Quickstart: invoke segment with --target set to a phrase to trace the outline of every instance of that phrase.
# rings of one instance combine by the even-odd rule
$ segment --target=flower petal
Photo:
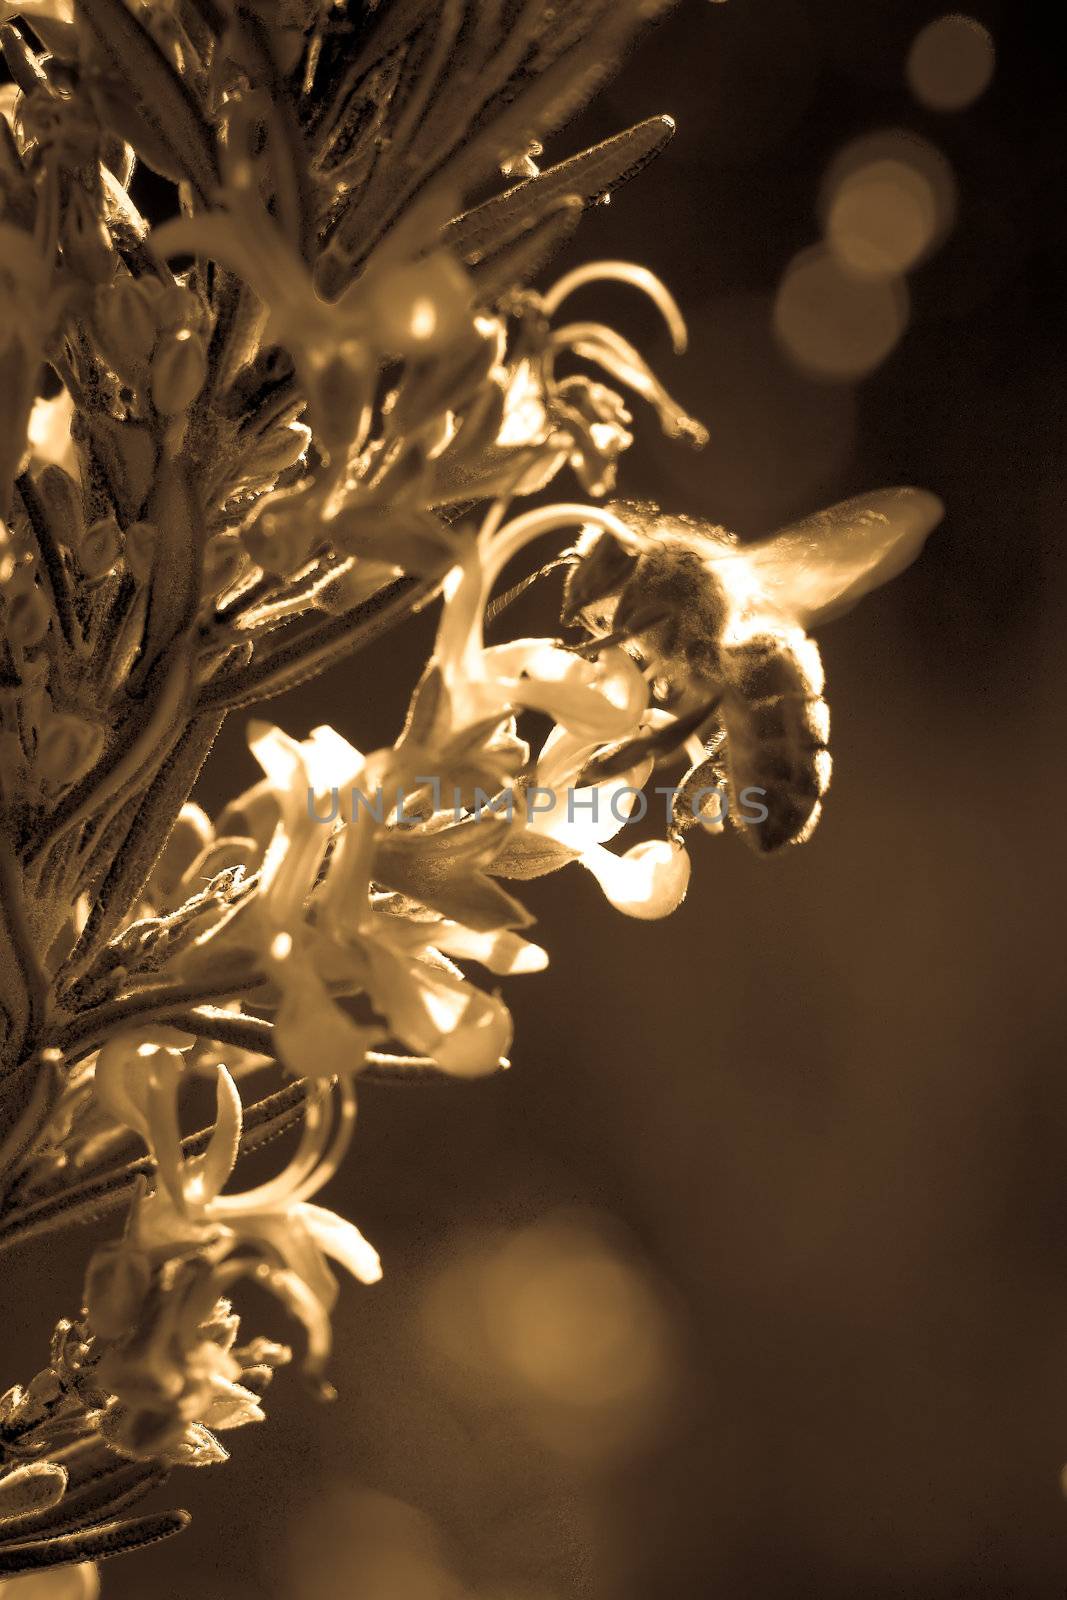
[[[216,1121],[204,1154],[185,1163],[184,1191],[187,1203],[201,1205],[215,1199],[226,1184],[236,1163],[241,1137],[243,1117],[240,1095],[234,1080],[224,1064],[219,1063],[216,1068]]]
[[[354,1224],[326,1208],[305,1202],[297,1207],[297,1211],[319,1249],[346,1268],[348,1272],[360,1282],[369,1285],[381,1280],[382,1272],[379,1255]]]
[[[372,971],[371,990],[375,1007],[383,1013],[397,1038],[421,1053],[429,1055],[446,1070],[461,1076],[480,1076],[497,1070],[512,1040],[511,1016],[502,1002],[480,990],[466,980],[397,953],[380,944],[367,948]]]
[[[282,1000],[274,1020],[274,1042],[287,1067],[297,1075],[315,1078],[337,1076],[357,1072],[363,1064],[367,1050],[382,1039],[381,1028],[358,1025],[337,1005],[311,961],[294,947],[284,958],[275,962],[274,971],[282,992]]]
[[[680,905],[687,891],[690,873],[690,859],[683,845],[663,840],[652,840],[636,845],[620,858],[598,844],[579,858],[597,879],[610,903],[624,914],[643,920],[655,920],[670,914]]]
[[[482,932],[454,923],[445,923],[442,928],[434,931],[434,946],[451,956],[478,961],[489,970],[500,975],[518,975],[542,970],[548,966],[548,956],[546,951],[509,930]]]

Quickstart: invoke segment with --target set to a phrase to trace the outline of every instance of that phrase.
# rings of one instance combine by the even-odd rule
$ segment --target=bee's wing
[[[686,541],[696,552],[716,556],[723,550],[732,551],[738,547],[737,536],[723,528],[703,519],[676,512],[664,513],[655,502],[618,499],[608,503],[606,508],[626,523],[645,547],[667,536]]]
[[[825,620],[851,607],[869,590],[888,581],[909,565],[943,515],[944,507],[935,495],[919,489],[898,486],[853,498],[804,519],[756,543],[740,548],[736,558],[746,564],[770,610],[804,624]]]

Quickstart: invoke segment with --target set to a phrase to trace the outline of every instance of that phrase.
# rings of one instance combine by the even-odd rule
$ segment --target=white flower
[[[557,360],[569,353],[593,362],[655,407],[665,432],[699,445],[707,441],[706,430],[675,403],[635,348],[607,324],[584,322],[552,328],[549,320],[571,294],[588,283],[610,278],[625,282],[647,293],[664,315],[676,353],[683,353],[688,337],[680,310],[662,282],[646,269],[627,262],[597,261],[566,275],[545,295],[529,299],[520,356],[507,374],[502,422],[495,441],[496,450],[538,452],[512,485],[511,493],[528,494],[546,486],[568,460],[587,493],[600,497],[613,487],[617,457],[632,444],[629,412],[615,391],[582,375],[557,376]]]
[[[259,895],[251,916],[262,928],[273,976],[283,995],[275,1021],[275,1040],[290,1068],[309,1075],[359,1072],[369,1049],[389,1035],[452,1071],[471,1076],[497,1069],[511,1041],[511,1020],[504,1003],[472,985],[438,953],[442,951],[493,961],[498,947],[471,939],[471,931],[452,920],[414,921],[379,909],[370,895],[377,850],[387,830],[373,813],[393,775],[392,751],[365,759],[331,729],[321,728],[300,744],[269,725],[256,723],[250,731],[251,746],[278,798],[281,814],[264,862]],[[436,856],[431,865],[437,878],[476,873],[496,839],[489,826],[462,841],[467,853],[457,869],[449,860],[451,837],[433,834],[422,848]],[[317,884],[332,832],[315,818],[334,789],[348,793],[360,784],[363,799],[340,825],[325,879]],[[381,1023],[355,1023],[334,997],[365,993]],[[409,855],[418,842],[404,840],[394,848]]]
[[[507,563],[534,538],[561,528],[592,522],[613,531],[623,526],[612,514],[599,508],[561,503],[526,512],[499,528],[499,514],[491,512],[478,538],[448,575],[434,656],[450,698],[449,713],[454,728],[525,708],[545,712],[564,728],[591,741],[609,742],[629,736],[637,726],[648,702],[648,686],[632,659],[619,647],[604,648],[594,661],[562,648],[555,639],[525,639],[486,648],[482,622],[492,586]]]
[[[307,1327],[309,1369],[320,1372],[330,1350],[330,1316],[339,1288],[325,1261],[332,1258],[366,1285],[382,1275],[377,1254],[354,1225],[309,1200],[335,1170],[350,1140],[355,1106],[350,1090],[340,1088],[335,1118],[330,1084],[311,1091],[298,1149],[280,1175],[246,1192],[223,1194],[239,1151],[243,1113],[237,1088],[225,1065],[215,1067],[216,1119],[204,1153],[186,1157],[181,1148],[177,1098],[188,1069],[183,1056],[194,1041],[165,1028],[117,1035],[100,1050],[96,1066],[96,1095],[114,1118],[140,1135],[157,1165],[157,1187],[136,1197],[123,1240],[98,1252],[90,1265],[85,1295],[91,1329],[110,1344],[97,1369],[99,1378],[115,1396],[113,1441],[130,1453],[165,1458],[168,1448],[181,1459],[206,1442],[189,1428],[233,1428],[262,1417],[257,1395],[240,1384],[243,1367],[231,1352],[237,1319],[219,1319],[218,1304],[236,1277],[251,1273],[282,1299]]]

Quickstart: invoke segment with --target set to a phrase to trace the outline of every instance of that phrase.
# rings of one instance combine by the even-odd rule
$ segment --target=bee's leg
[[[717,758],[724,761],[725,751],[725,730],[718,722],[713,708],[712,713],[685,743],[685,752],[693,766]]]
[[[691,745],[696,745],[696,755],[692,765],[675,792],[672,808],[672,836],[681,839],[687,831],[699,824],[707,831],[721,833],[728,810],[723,744],[724,736],[721,731],[705,742],[695,738],[687,743],[687,753]]]
[[[657,760],[669,758],[683,748],[697,723],[705,722],[717,703],[718,699],[710,705],[704,705],[689,714],[607,750],[593,758],[575,781],[578,788],[607,780],[624,772],[650,756]]]

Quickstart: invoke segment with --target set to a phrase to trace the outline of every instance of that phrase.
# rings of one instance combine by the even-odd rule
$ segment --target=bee
[[[806,629],[846,610],[868,591],[895,576],[912,561],[944,511],[934,494],[911,488],[890,488],[846,501],[747,546],[724,529],[685,515],[664,514],[655,504],[619,501],[608,507],[629,529],[625,542],[600,528],[585,529],[574,548],[564,590],[562,621],[582,626],[592,638],[619,638],[650,678],[653,701],[690,726],[704,704],[714,732],[682,787],[687,792],[709,780],[723,781],[727,813],[756,853],[767,854],[806,840],[815,828],[830,779],[829,719],[820,654]]]

